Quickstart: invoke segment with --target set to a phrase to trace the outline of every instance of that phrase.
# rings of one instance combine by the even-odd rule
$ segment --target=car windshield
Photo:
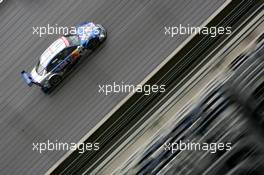
[[[72,46],[76,46],[80,44],[79,37],[76,35],[70,35],[72,36],[67,36],[67,40],[69,41],[69,45]]]

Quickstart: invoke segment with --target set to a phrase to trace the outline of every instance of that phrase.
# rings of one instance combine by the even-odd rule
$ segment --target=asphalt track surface
[[[189,36],[179,35],[173,38],[164,35],[164,27],[178,24],[195,26],[199,25],[224,3],[224,0],[104,0],[50,0],[44,1],[32,0],[8,0],[0,5],[0,132],[0,174],[35,174],[44,174],[66,151],[48,151],[41,154],[32,150],[32,143],[52,141],[57,142],[77,142],[88,132],[120,101],[125,97],[125,93],[112,94],[107,96],[98,93],[99,85],[115,82],[119,83],[124,82],[135,85],[140,82],[178,46]],[[92,21],[103,24],[108,31],[107,41],[86,60],[68,77],[63,82],[51,95],[44,95],[39,89],[34,87],[30,88],[21,80],[20,73],[22,69],[31,70],[40,54],[59,36],[55,35],[46,35],[42,37],[33,34],[33,27],[40,26],[47,26],[47,24],[62,26],[72,26],[85,21]]]

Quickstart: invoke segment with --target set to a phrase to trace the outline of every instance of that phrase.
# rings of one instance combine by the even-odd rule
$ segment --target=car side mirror
[[[85,55],[85,51],[83,46],[78,46],[77,49],[80,55]]]

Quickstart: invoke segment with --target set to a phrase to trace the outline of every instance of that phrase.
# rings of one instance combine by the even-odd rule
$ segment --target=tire
[[[51,88],[43,87],[41,87],[42,92],[45,94],[49,94],[51,92]]]
[[[107,31],[105,31],[105,38],[104,36],[103,40],[99,41],[102,43],[107,39]]]
[[[61,81],[62,80],[61,76],[57,75],[54,75],[50,78],[49,83],[51,87],[53,87],[57,86]]]

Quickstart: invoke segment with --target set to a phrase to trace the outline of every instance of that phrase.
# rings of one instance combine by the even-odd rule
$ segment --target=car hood
[[[90,38],[94,38],[95,37],[100,33],[95,24],[91,22],[87,22],[82,24],[77,27],[77,33],[80,39],[80,43],[81,45],[85,45],[89,40]]]

